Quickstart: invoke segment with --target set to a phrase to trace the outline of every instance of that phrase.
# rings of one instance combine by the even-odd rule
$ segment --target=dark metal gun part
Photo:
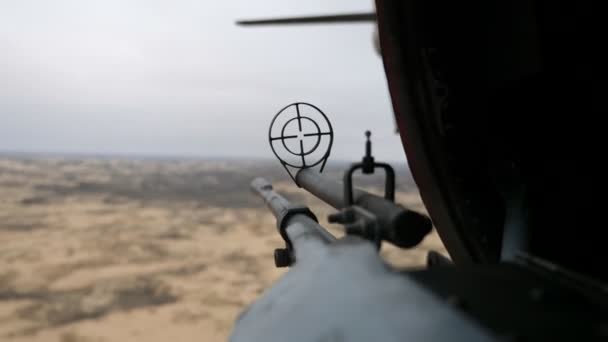
[[[410,248],[418,245],[432,229],[432,221],[424,215],[408,209],[387,199],[369,193],[357,188],[353,188],[353,204],[363,208],[375,215],[381,227],[381,238],[401,248]],[[342,209],[347,206],[343,194],[343,184],[309,169],[302,169],[296,175],[297,184],[336,209]]]
[[[430,268],[448,266],[454,266],[453,262],[448,258],[444,256],[438,252],[434,251],[429,251],[427,255],[427,267]]]

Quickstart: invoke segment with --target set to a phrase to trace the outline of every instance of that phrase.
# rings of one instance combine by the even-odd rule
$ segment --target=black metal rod
[[[429,218],[395,203],[357,188],[353,188],[353,204],[362,207],[375,215],[383,231],[382,239],[402,248],[409,248],[417,245],[432,230],[432,224]],[[341,209],[345,207],[343,183],[323,175],[312,169],[303,169],[298,171],[295,178],[297,184],[336,209]]]
[[[236,22],[239,25],[260,25],[295,24],[307,24],[330,23],[347,23],[370,22],[374,22],[376,19],[376,13],[353,13],[351,14],[342,14],[328,15],[314,16],[300,17],[278,18],[259,19],[251,20],[240,20]]]

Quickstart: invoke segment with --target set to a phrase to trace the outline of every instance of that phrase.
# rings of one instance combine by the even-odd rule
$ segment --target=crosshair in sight
[[[317,107],[307,103],[298,102],[289,105],[284,108],[276,115],[272,121],[269,133],[269,139],[272,150],[284,167],[288,166],[300,169],[307,168],[320,164],[322,170],[326,162],[330,152],[333,141],[333,132],[331,124],[324,113]],[[321,157],[315,157],[311,154],[316,151],[322,143],[323,139],[328,139],[323,144],[326,148]],[[278,117],[283,115],[289,118],[282,118],[281,122],[285,122],[280,129],[280,135],[273,136],[273,132],[278,133],[280,127],[274,127]],[[291,156],[292,160],[294,155],[300,162],[300,164],[295,164],[286,160]],[[302,114],[303,107],[306,107],[306,114]],[[274,145],[280,143],[281,148]]]

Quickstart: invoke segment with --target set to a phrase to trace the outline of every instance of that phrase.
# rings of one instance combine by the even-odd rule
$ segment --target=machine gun
[[[345,235],[338,239],[319,224],[315,215],[305,206],[292,204],[273,190],[272,185],[262,178],[255,178],[251,184],[252,191],[262,197],[277,220],[277,230],[285,242],[285,248],[277,248],[274,255],[276,267],[291,266],[290,271],[270,289],[239,318],[232,336],[233,341],[369,341],[378,338],[383,341],[402,341],[414,337],[436,340],[446,340],[454,337],[453,330],[458,330],[462,338],[471,341],[490,340],[488,333],[425,291],[415,280],[406,278],[383,262],[377,252],[383,240],[404,248],[415,247],[431,230],[431,221],[425,216],[396,204],[391,200],[394,188],[387,188],[385,199],[359,189],[348,188],[353,170],[361,167],[367,171],[365,163],[352,165],[345,173],[345,180],[343,184],[320,175],[311,169],[302,169],[294,176],[299,185],[340,211],[329,216],[329,221],[344,224]],[[436,329],[427,323],[431,320],[438,322],[449,329]],[[395,183],[388,176],[387,186]]]
[[[277,253],[280,266],[291,264],[291,269],[243,314],[234,329],[233,340],[264,341],[427,341],[431,340],[570,341],[608,340],[608,269],[605,265],[604,211],[589,206],[597,199],[587,190],[603,188],[605,173],[594,174],[605,149],[598,139],[606,128],[598,120],[596,98],[598,72],[604,63],[593,41],[600,41],[593,17],[596,7],[533,1],[491,1],[476,5],[453,2],[375,0],[375,14],[255,21],[248,24],[323,22],[374,20],[394,116],[414,179],[453,264],[429,253],[428,269],[398,271],[385,264],[377,253],[378,242],[416,242],[418,224],[391,226],[383,212],[357,202],[357,190],[319,176],[306,169],[291,175],[296,183],[342,211],[332,218],[345,223],[346,236],[338,239],[326,234],[305,209],[289,210],[290,205],[276,196],[266,182],[257,181],[257,188],[288,215],[278,223],[288,246]],[[304,143],[292,144],[301,136],[270,129],[271,146],[296,152],[295,160],[280,160],[289,172],[300,157],[303,168],[324,167],[330,150],[307,162],[314,149]],[[312,126],[313,132],[302,132],[304,137],[319,137],[311,146],[334,143],[330,125]],[[306,122],[296,106],[297,117],[285,122],[303,130]],[[343,191],[352,191],[352,200]]]
[[[453,337],[452,329],[434,329],[424,321],[432,319],[459,331],[466,340],[489,340],[489,334],[427,292],[413,279],[408,279],[384,262],[378,254],[382,242],[388,242],[400,248],[410,248],[419,244],[432,228],[431,220],[423,214],[408,209],[395,203],[395,173],[390,165],[376,162],[371,153],[371,133],[366,131],[365,155],[360,163],[353,163],[344,173],[342,182],[323,175],[305,162],[304,156],[310,155],[315,151],[305,151],[302,142],[300,153],[293,153],[302,159],[301,168],[292,177],[297,184],[339,211],[328,217],[329,222],[343,224],[344,237],[337,238],[319,224],[317,218],[308,207],[291,203],[274,191],[272,185],[262,177],[251,181],[251,190],[262,198],[277,220],[277,229],[286,246],[275,250],[274,259],[276,267],[291,267],[288,273],[259,299],[239,318],[232,336],[233,341],[319,341],[324,340],[367,341],[378,338],[384,341],[399,341],[415,336],[441,340]],[[373,174],[378,168],[385,171],[384,197],[378,196],[353,186],[353,173],[359,169],[364,174]],[[293,120],[284,120],[285,126],[280,129],[281,137],[296,135],[284,132]],[[270,144],[280,139],[272,136],[273,126],[284,109],[273,120],[269,136]],[[307,104],[298,103],[296,107],[298,121],[311,116],[301,116],[299,107]],[[435,263],[448,264],[448,260],[433,254]],[[292,165],[273,149],[285,168]],[[329,131],[328,138],[333,141],[333,132]],[[327,159],[329,150],[321,154]],[[297,125],[300,134],[303,126]]]
[[[310,120],[310,115],[301,115],[299,107],[308,105],[299,102],[295,107],[296,118],[283,120],[284,126],[279,129],[280,137],[274,136],[272,124],[268,138],[274,152],[297,185],[338,210],[327,218],[329,222],[344,225],[344,236],[336,237],[320,225],[315,215],[308,207],[291,203],[275,191],[267,180],[258,177],[251,182],[251,191],[262,198],[277,220],[277,229],[286,246],[275,250],[274,259],[276,267],[290,267],[289,271],[259,298],[238,318],[231,337],[231,341],[445,341],[544,340],[585,340],[602,336],[602,317],[606,317],[605,289],[597,284],[537,257],[519,251],[512,260],[491,265],[458,265],[436,252],[429,252],[426,270],[398,270],[387,264],[378,254],[381,244],[387,242],[401,248],[413,248],[432,230],[431,220],[426,216],[394,203],[395,186],[394,171],[390,165],[376,162],[371,153],[370,133],[366,132],[365,154],[361,162],[353,164],[344,171],[342,182],[322,174],[313,167],[320,165],[322,170],[330,153],[329,149],[319,154],[320,160],[307,163],[305,158],[314,154],[323,136],[330,147],[333,142],[333,132],[328,121],[329,132],[321,132],[321,125],[314,123],[317,133],[304,133],[301,121]],[[364,174],[373,174],[379,168],[385,171],[384,197],[372,194],[353,186],[353,173],[359,169]],[[296,164],[281,155],[273,145],[278,142],[286,151],[294,151],[285,141],[300,136],[300,152],[293,153],[301,162],[301,167],[294,173],[289,169]],[[308,151],[301,139],[306,136],[319,138]],[[297,135],[287,132],[290,125],[298,130]],[[273,119],[273,124],[289,105]]]
[[[417,245],[431,231],[432,225],[428,217],[394,203],[394,171],[390,165],[375,163],[371,154],[371,144],[368,131],[367,153],[362,162],[353,165],[344,173],[344,180],[342,184],[323,176],[309,168],[299,170],[295,176],[296,184],[340,211],[327,217],[330,223],[338,223],[343,225],[346,235],[354,235],[371,242],[379,249],[382,241],[387,241],[401,248],[410,248]],[[272,190],[271,184],[262,178],[256,178],[251,184],[252,191],[263,198],[276,218],[279,232],[285,241],[286,247],[275,250],[275,266],[280,267],[290,266],[295,260],[292,240],[286,231],[291,219],[301,221],[310,226],[310,230],[316,232],[327,241],[331,241],[331,234],[318,225],[315,215],[305,206],[291,204]],[[353,187],[352,178],[353,172],[358,169],[362,169],[364,174],[371,174],[378,166],[386,170],[385,196],[381,197]]]

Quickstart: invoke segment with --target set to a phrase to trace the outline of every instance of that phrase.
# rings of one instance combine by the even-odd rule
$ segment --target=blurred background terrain
[[[272,181],[276,189],[294,201],[308,204],[326,226],[326,215],[333,210],[294,185],[277,162],[269,161],[173,159],[101,158],[19,155],[0,156],[0,324],[0,340],[23,341],[200,341],[225,340],[238,314],[285,271],[274,267],[272,256],[274,248],[282,246],[282,241],[275,229],[275,221],[260,199],[249,193],[248,184],[253,177],[261,175]],[[390,264],[400,267],[424,266],[426,252],[431,249],[446,253],[434,232],[417,248],[405,252],[384,244],[382,254]],[[398,168],[398,202],[415,210],[425,211],[405,165]],[[380,190],[381,178],[357,179],[357,183],[372,191]],[[345,164],[330,164],[326,172],[337,177]],[[340,235],[340,230],[333,228],[335,234]]]
[[[284,245],[275,228],[275,221],[260,199],[249,193],[249,181],[263,175],[291,200],[308,204],[324,224],[332,209],[295,187],[279,163],[271,159],[266,133],[272,116],[285,105],[299,100],[316,104],[326,113],[335,129],[333,156],[349,161],[361,160],[366,129],[373,132],[374,154],[378,161],[405,163],[405,154],[395,127],[382,61],[373,47],[374,23],[245,29],[234,24],[236,19],[374,11],[373,1],[274,0],[215,2],[195,0],[54,0],[21,0],[2,3],[0,18],[0,341],[90,342],[99,341],[225,341],[238,314],[287,270],[274,268],[273,249]],[[431,235],[416,250],[404,251],[384,245],[382,255],[396,266],[421,266],[428,249],[443,250],[437,235]],[[398,202],[415,209],[424,210],[405,164],[398,169]],[[330,160],[326,172],[337,176],[346,164]],[[380,178],[358,182],[372,191],[379,187]]]

